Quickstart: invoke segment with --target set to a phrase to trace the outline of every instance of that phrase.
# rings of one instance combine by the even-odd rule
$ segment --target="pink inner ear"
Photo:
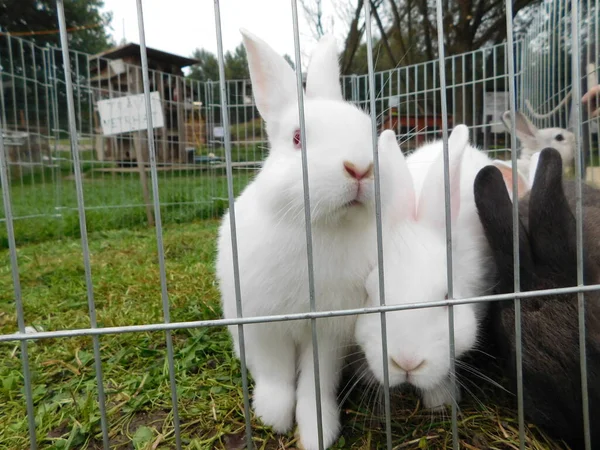
[[[301,147],[301,136],[299,128],[294,131],[293,140],[294,148],[296,149],[300,149]]]
[[[511,167],[508,167],[500,163],[494,165],[500,170],[504,180],[507,190],[512,198],[513,190],[513,172]],[[518,190],[517,194],[520,198],[528,190],[527,185],[521,175],[518,172],[517,176],[517,180]]]

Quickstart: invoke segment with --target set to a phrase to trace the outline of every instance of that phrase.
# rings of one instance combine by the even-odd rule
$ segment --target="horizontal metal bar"
[[[478,303],[529,298],[542,296],[572,294],[571,293],[600,291],[600,284],[581,286],[514,293],[483,296],[423,303],[417,303],[398,305],[390,305],[342,310],[308,312],[283,315],[247,317],[241,318],[204,320],[198,321],[163,323],[100,328],[85,328],[79,329],[50,331],[26,334],[22,333],[17,333],[5,335],[0,335],[0,342],[13,342],[17,341],[67,337],[119,334],[134,332],[140,332],[174,330],[247,324],[251,324],[325,318],[386,312],[420,309]]]
[[[12,217],[12,221],[18,220],[22,220],[38,218],[62,218],[62,214],[35,214],[37,215],[17,216]],[[0,217],[0,223],[5,222],[6,218],[2,217],[1,219]],[[75,210],[78,208],[72,208]]]

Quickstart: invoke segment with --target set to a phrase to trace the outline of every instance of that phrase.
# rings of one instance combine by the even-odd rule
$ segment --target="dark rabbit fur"
[[[528,419],[559,439],[563,439],[574,449],[584,448],[581,379],[580,373],[577,294],[551,295],[521,300],[522,320],[523,378],[525,415]],[[562,159],[556,150],[548,148],[542,151],[531,192],[519,202],[520,275],[522,291],[577,286],[575,199],[575,183],[562,181]],[[497,269],[495,293],[514,293],[513,267],[512,204],[509,198],[500,172],[493,165],[480,170],[474,182],[475,199],[480,218],[492,250]],[[586,292],[586,336],[592,449],[600,449],[600,291]],[[584,184],[584,281],[586,285],[600,283],[600,191]],[[491,331],[497,343],[508,378],[516,385],[514,305],[512,301],[494,302],[490,312],[492,326]]]

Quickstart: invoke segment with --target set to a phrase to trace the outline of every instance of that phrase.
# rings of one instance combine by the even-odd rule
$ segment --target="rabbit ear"
[[[293,71],[288,63],[265,42],[245,29],[240,29],[247,54],[248,63],[256,105],[261,115],[266,122],[277,121],[282,111],[286,108],[297,103],[296,79]]]
[[[539,131],[527,118],[527,117],[520,112],[516,112],[515,119],[515,131],[516,135],[523,145],[523,151],[530,153],[539,147],[538,141]],[[506,111],[503,115],[503,121],[509,133],[513,132],[510,117],[510,111]]]
[[[385,156],[385,160],[389,162],[392,166],[392,170],[389,172],[393,174],[395,184],[394,191],[395,199],[392,209],[394,216],[394,220],[402,220],[406,218],[415,218],[415,194],[412,176],[409,170],[407,162],[396,140],[395,133],[391,130],[384,130],[379,137],[378,146],[381,154]]]
[[[558,269],[561,273],[573,280],[576,278],[576,245],[575,241],[576,225],[574,216],[566,198],[563,187],[563,175],[562,160],[559,152],[552,148],[546,148],[541,152],[530,196],[529,215],[529,226],[532,243],[532,249],[536,259],[545,265]]]
[[[523,113],[517,111],[515,117],[516,129],[516,133],[519,138],[522,139],[521,135],[525,138],[529,137],[530,138],[534,138],[538,135],[538,130],[527,118]]]
[[[499,169],[503,178],[509,197],[512,201],[513,189],[513,174],[512,165],[504,161],[498,160],[493,161],[493,165]],[[525,195],[530,189],[530,185],[525,177],[517,170],[518,189],[517,193],[519,198]]]
[[[440,226],[445,226],[445,199],[444,168],[443,151],[433,163],[425,179],[420,197],[418,208],[418,220],[425,220]],[[451,220],[454,222],[460,210],[460,178],[462,158],[469,141],[469,132],[467,126],[460,124],[454,128],[448,140],[449,170],[450,182]]]
[[[517,111],[515,117],[515,128],[516,134],[518,138],[524,141],[531,139],[536,138],[538,134],[538,130],[527,118],[523,113]],[[508,132],[512,132],[512,126],[511,121],[510,110],[504,112],[502,116],[502,120]]]
[[[513,245],[513,229],[512,204],[505,186],[505,182],[498,167],[490,165],[480,170],[474,181],[474,197],[480,220],[494,257],[498,272],[503,282],[510,284],[513,280],[514,270]],[[519,246],[522,287],[525,287],[534,268],[531,254],[530,245],[527,234],[519,217]]]
[[[503,123],[508,133],[511,133],[512,129],[512,126],[510,116],[510,110],[504,112],[501,117]]]
[[[530,189],[533,185],[534,178],[537,170],[538,165],[541,152],[536,152],[531,156],[529,164],[529,176],[528,183]]]
[[[339,101],[344,101],[341,89],[337,45],[334,37],[330,35],[325,35],[320,39],[313,52],[311,58],[307,71],[306,86],[306,96],[312,98],[322,98]]]

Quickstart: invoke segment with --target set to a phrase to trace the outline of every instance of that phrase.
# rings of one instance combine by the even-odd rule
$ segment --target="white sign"
[[[223,138],[225,135],[224,131],[224,127],[220,127],[214,127],[213,130],[213,134],[215,138]]]
[[[98,101],[98,109],[100,116],[103,133],[105,135],[111,135],[128,132],[147,129],[146,108],[144,94],[128,96]],[[159,93],[156,91],[150,93],[152,120],[153,128],[159,128],[164,127],[164,118]]]
[[[502,133],[506,131],[502,121],[502,114],[506,111],[510,109],[509,102],[509,92],[486,92],[484,99],[484,123],[491,123],[491,133]],[[489,119],[491,115],[491,120]]]

